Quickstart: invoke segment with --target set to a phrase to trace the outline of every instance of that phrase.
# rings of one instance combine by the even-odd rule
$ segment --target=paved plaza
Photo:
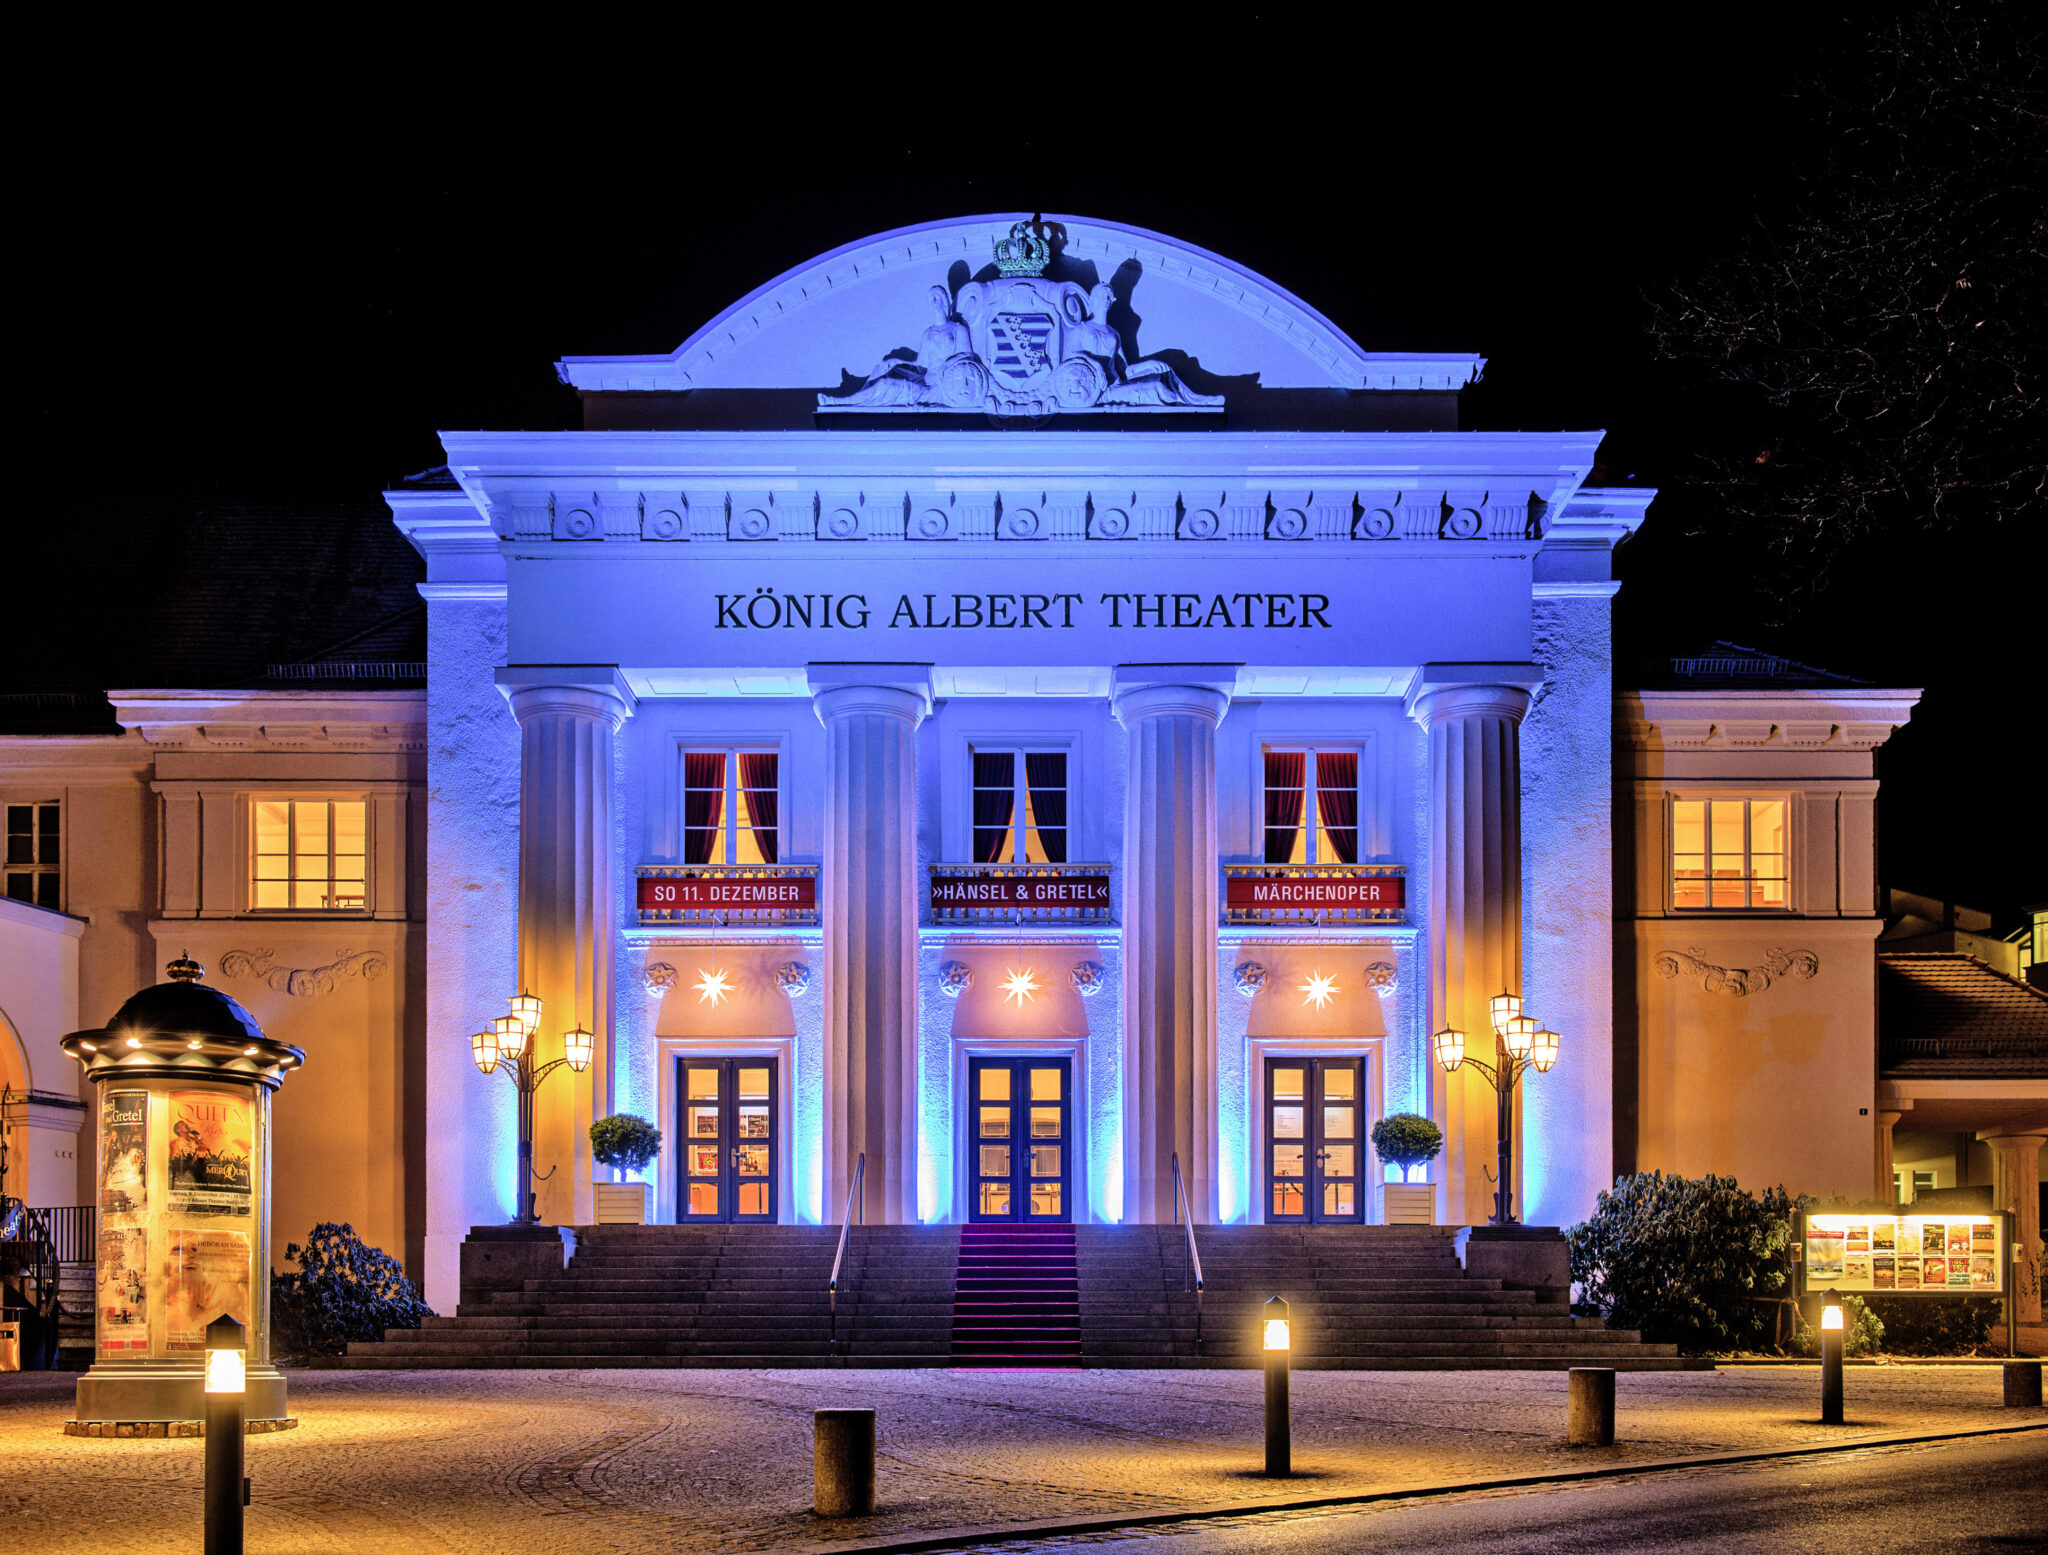
[[[1257,1372],[636,1371],[293,1373],[294,1431],[249,1440],[251,1552],[535,1552],[796,1550],[982,1527],[1387,1490],[1506,1475],[1915,1432],[2010,1426],[2048,1417],[2001,1408],[1997,1366],[1851,1367],[1846,1429],[1818,1426],[1818,1373],[1810,1368],[1728,1368],[1712,1373],[1626,1373],[1617,1378],[1617,1447],[1595,1451],[1565,1445],[1565,1374],[1310,1372],[1293,1377],[1296,1478],[1279,1483],[1260,1476],[1262,1386]],[[198,1544],[202,1442],[194,1440],[104,1441],[65,1437],[74,1377],[27,1373],[0,1380],[0,1551],[157,1554]],[[811,1514],[811,1410],[867,1406],[878,1411],[878,1513],[836,1524]]]

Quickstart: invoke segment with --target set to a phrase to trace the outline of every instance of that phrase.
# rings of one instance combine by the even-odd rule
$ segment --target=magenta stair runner
[[[968,1225],[962,1229],[955,1290],[952,1362],[956,1368],[1080,1367],[1081,1363],[1077,1267],[1073,1226]]]

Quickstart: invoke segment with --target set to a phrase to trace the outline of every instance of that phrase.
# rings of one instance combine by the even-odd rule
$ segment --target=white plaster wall
[[[64,914],[0,898],[0,1079],[14,1092],[7,1120],[8,1156],[5,1191],[36,1207],[76,1204],[79,1160],[91,1138],[86,1113],[69,1114],[50,1107],[34,1108],[36,1123],[21,1098],[30,1090],[75,1100],[80,1092],[78,1066],[57,1047],[58,1039],[79,1028],[77,998],[81,923]]]
[[[425,1082],[428,1106],[426,1274],[427,1300],[440,1312],[456,1306],[461,1242],[470,1225],[509,1221],[516,1202],[516,1099],[509,1083],[475,1071],[466,1038],[480,1023],[503,1013],[517,975],[516,938],[520,732],[492,677],[504,659],[505,613],[503,602],[439,599],[429,603],[428,960]]]
[[[1523,989],[1526,1010],[1562,1036],[1561,1058],[1549,1074],[1527,1073],[1521,1087],[1518,1214],[1529,1224],[1568,1225],[1584,1219],[1613,1179],[1613,916],[1610,813],[1612,696],[1610,606],[1605,598],[1571,597],[1534,601],[1535,654],[1546,675],[1521,729],[1523,880]]]

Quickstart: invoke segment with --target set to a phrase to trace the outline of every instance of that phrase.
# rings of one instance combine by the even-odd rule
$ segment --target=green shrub
[[[1882,1352],[1886,1346],[1886,1323],[1864,1298],[1852,1293],[1845,1293],[1839,1298],[1845,1314],[1843,1356],[1847,1358]],[[1800,1353],[1811,1356],[1820,1355],[1820,1332],[1799,1320],[1793,1342]]]
[[[1443,1138],[1441,1129],[1427,1117],[1410,1113],[1400,1113],[1384,1117],[1374,1124],[1370,1132],[1371,1141],[1381,1159],[1404,1168],[1434,1159],[1442,1150]]]
[[[630,1114],[616,1114],[598,1120],[591,1125],[589,1133],[595,1160],[601,1164],[630,1171],[640,1170],[658,1154],[663,1134],[643,1118]]]
[[[1868,1306],[1882,1319],[1886,1352],[1895,1355],[1928,1356],[1971,1354],[1986,1343],[2001,1314],[2001,1302],[1997,1297],[1959,1295],[1951,1296],[1891,1297],[1876,1296],[1865,1298]]]
[[[287,1245],[286,1258],[301,1265],[298,1271],[275,1276],[271,1283],[272,1347],[280,1357],[300,1360],[344,1354],[350,1342],[379,1340],[388,1328],[418,1328],[433,1313],[394,1257],[363,1242],[349,1224],[322,1223],[314,1227],[305,1246]]]
[[[1572,1278],[1580,1293],[1577,1311],[1602,1316],[1610,1327],[1640,1330],[1646,1342],[1674,1344],[1689,1354],[1777,1348],[1781,1303],[1790,1293],[1788,1257],[1796,1212],[1805,1202],[1776,1187],[1757,1196],[1740,1189],[1732,1177],[1708,1176],[1695,1180],[1655,1172],[1618,1178],[1613,1189],[1602,1193],[1588,1222],[1567,1229]]]

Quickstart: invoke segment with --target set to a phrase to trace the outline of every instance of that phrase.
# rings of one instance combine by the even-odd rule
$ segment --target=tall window
[[[257,910],[359,911],[366,907],[366,801],[258,799],[253,803],[254,905]]]
[[[1357,750],[1268,749],[1264,757],[1265,811],[1264,862],[1279,864],[1352,864],[1358,862],[1359,760]]]
[[[971,753],[973,772],[973,858],[980,863],[1065,863],[1068,859],[1068,758],[1065,752],[974,749]]]
[[[6,805],[5,874],[5,894],[9,898],[56,910],[60,904],[60,808],[57,802]]]
[[[773,751],[719,750],[685,750],[684,755],[684,862],[713,865],[773,864],[779,862],[779,754]]]
[[[1785,800],[1717,799],[1673,799],[1671,806],[1672,905],[1674,909],[1783,909],[1789,906]]]

